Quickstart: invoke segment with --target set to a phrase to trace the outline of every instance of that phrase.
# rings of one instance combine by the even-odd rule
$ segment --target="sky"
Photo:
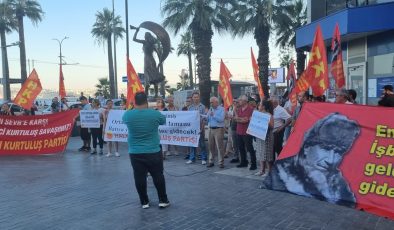
[[[24,18],[26,55],[31,64],[27,68],[28,72],[32,70],[33,64],[45,89],[58,89],[59,63],[59,43],[52,39],[56,38],[60,40],[66,36],[70,38],[63,41],[62,52],[65,62],[71,64],[76,63],[80,64],[63,66],[66,91],[70,89],[76,90],[93,89],[99,78],[108,77],[108,66],[106,45],[100,46],[91,35],[91,30],[95,20],[95,14],[107,7],[112,10],[112,0],[69,0],[65,1],[55,0],[38,0],[45,14],[42,21],[35,27],[28,18]],[[212,42],[213,47],[211,79],[218,79],[220,57],[225,63],[233,75],[232,80],[253,81],[253,75],[250,57],[250,46],[257,57],[258,50],[253,35],[247,35],[242,38],[233,38],[228,34],[219,35],[215,30]],[[144,21],[151,21],[161,24],[164,19],[160,9],[165,0],[129,0],[129,25],[139,26]],[[186,56],[178,56],[173,51],[164,63],[165,75],[170,85],[175,86],[178,81],[182,69],[188,69],[188,61]],[[117,42],[117,53],[118,83],[119,91],[126,88],[126,83],[122,82],[121,78],[126,75],[126,38]],[[130,59],[137,72],[143,72],[143,54],[141,44],[132,41],[133,31],[129,30],[130,42]],[[15,46],[7,48],[11,78],[19,78],[20,74],[19,53],[19,48]],[[270,41],[270,61],[272,67],[278,67],[279,61],[279,50]],[[115,0],[115,14],[120,16],[125,26],[125,0]],[[176,49],[180,40],[180,34],[174,35],[173,31],[168,31],[171,39],[171,46]],[[16,31],[7,35],[7,44],[18,41],[18,35]],[[17,84],[10,87],[21,87]]]

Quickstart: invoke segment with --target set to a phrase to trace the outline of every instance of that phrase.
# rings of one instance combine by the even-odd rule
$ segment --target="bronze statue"
[[[130,26],[131,29],[136,29],[133,39],[136,42],[143,44],[144,60],[144,70],[145,80],[147,84],[156,84],[162,82],[165,78],[163,74],[164,73],[160,73],[159,68],[163,63],[168,56],[171,49],[170,39],[168,34],[163,27],[153,22],[147,21],[142,23],[139,27]],[[143,28],[149,30],[155,34],[156,38],[149,32],[145,32],[145,40],[137,39],[137,35],[140,28]],[[159,63],[157,66],[154,56],[154,51],[158,57]]]

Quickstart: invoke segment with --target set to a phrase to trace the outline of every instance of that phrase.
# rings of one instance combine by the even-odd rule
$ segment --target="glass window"
[[[328,0],[326,1],[327,9],[327,15],[331,14],[340,10],[346,8],[346,4],[347,0]]]
[[[367,2],[371,5],[372,4],[378,4],[383,3],[394,2],[394,0],[370,0]]]

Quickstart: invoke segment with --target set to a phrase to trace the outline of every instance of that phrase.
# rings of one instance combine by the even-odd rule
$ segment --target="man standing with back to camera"
[[[147,96],[144,92],[140,92],[135,95],[135,105],[133,110],[129,110],[124,113],[122,120],[127,125],[128,131],[128,144],[130,160],[133,168],[135,184],[143,210],[150,207],[147,191],[147,173],[149,172],[153,179],[159,198],[159,208],[167,208],[170,204],[167,197],[166,190],[165,180],[163,172],[163,158],[160,147],[160,139],[158,131],[159,125],[164,125],[166,122],[166,118],[158,111],[148,108]]]

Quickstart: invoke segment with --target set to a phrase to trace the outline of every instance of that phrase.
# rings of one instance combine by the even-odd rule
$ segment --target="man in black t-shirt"
[[[379,100],[378,104],[379,106],[390,107],[394,107],[394,99],[393,86],[391,85],[385,85],[383,88],[383,92],[381,100]]]

